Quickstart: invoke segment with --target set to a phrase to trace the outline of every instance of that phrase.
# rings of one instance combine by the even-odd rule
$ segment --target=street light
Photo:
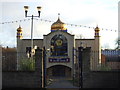
[[[29,8],[28,6],[24,6],[25,12],[25,17],[27,17],[27,13]]]
[[[39,6],[37,7],[38,11],[38,15],[40,18],[41,7]]]
[[[40,18],[41,8],[40,6],[37,7],[38,11],[38,16],[34,16],[34,15],[29,16],[27,15],[29,7],[28,6],[24,6],[25,12],[25,17],[31,17],[31,54],[32,54],[33,44],[33,17],[37,17]],[[32,56],[32,55],[31,55],[31,56]]]

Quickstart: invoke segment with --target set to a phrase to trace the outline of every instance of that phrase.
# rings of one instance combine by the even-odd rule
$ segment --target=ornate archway
[[[63,65],[56,65],[49,67],[47,70],[47,76],[50,77],[71,77],[71,70],[72,72],[71,68]]]

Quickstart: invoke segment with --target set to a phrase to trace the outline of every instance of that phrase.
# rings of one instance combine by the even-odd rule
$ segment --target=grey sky
[[[33,15],[37,15],[37,11],[36,7],[39,5],[42,6],[41,18],[44,19],[55,21],[56,21],[58,16],[57,14],[59,13],[61,14],[60,17],[62,21],[66,23],[70,23],[80,25],[84,25],[94,27],[98,24],[100,28],[105,28],[109,29],[118,30],[118,1],[120,0],[39,0],[39,2],[30,2],[32,0],[30,0],[26,2],[22,0],[21,1],[21,2],[14,2],[16,1],[10,2],[1,2],[0,9],[2,8],[2,22],[13,21],[19,20],[21,19],[25,19],[24,14],[24,5],[26,5],[30,6],[30,8],[28,14],[30,15],[35,14]],[[25,38],[29,38],[30,36],[30,21],[24,21],[26,22],[22,22],[0,25],[2,28],[0,31],[0,41],[4,46],[8,45],[9,46],[16,46],[16,29],[17,29],[19,25],[21,25],[23,29],[23,34]],[[52,23],[45,22],[41,21],[34,21],[34,38],[42,38],[42,35],[50,32],[50,27]],[[118,35],[117,32],[109,31],[103,31],[101,30],[102,45],[108,43],[111,48],[113,48],[115,39],[116,39]],[[74,34],[81,34],[86,38],[94,38],[94,30],[86,28],[68,26],[68,31],[73,33]],[[110,41],[108,39],[109,37]],[[9,0],[5,0],[7,1]]]

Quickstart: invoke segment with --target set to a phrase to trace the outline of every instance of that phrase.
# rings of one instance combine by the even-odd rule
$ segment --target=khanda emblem
[[[56,44],[57,46],[61,46],[62,44],[62,40],[58,39],[60,40],[56,40]]]

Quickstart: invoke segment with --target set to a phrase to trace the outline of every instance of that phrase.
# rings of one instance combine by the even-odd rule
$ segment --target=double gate
[[[76,76],[73,78],[77,78],[78,82],[80,88],[83,88],[84,84],[84,79],[87,77],[85,76],[90,70],[90,56],[91,48],[89,47],[84,48],[82,47],[78,47],[78,50],[75,50],[75,48],[73,54],[74,60],[75,58],[77,62],[75,66],[74,65],[74,71],[76,69],[76,72],[74,74],[78,73],[79,74],[73,76]],[[40,58],[41,62],[40,61],[41,65],[41,74],[42,82],[41,80],[42,84],[42,87],[45,88],[46,86],[46,75],[47,77],[46,72],[46,62],[45,64],[46,58],[46,51],[45,48],[37,50],[39,52],[35,52],[40,54],[37,54],[41,56]],[[77,70],[75,67],[78,67]]]

